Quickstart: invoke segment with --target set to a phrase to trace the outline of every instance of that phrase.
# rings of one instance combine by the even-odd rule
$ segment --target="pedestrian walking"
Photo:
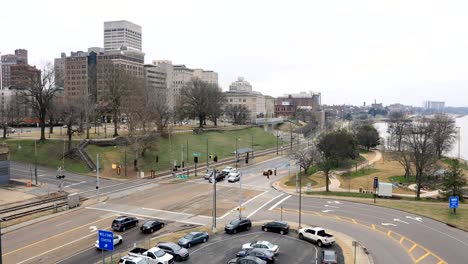
[[[277,169],[275,167],[274,172],[275,177],[277,174]]]

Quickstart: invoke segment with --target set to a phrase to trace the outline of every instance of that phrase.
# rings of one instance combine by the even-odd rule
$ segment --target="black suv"
[[[230,223],[225,226],[225,232],[235,234],[240,231],[249,231],[252,225],[251,220],[247,218],[242,218],[240,219],[232,220]]]
[[[125,231],[130,228],[133,227],[138,226],[138,219],[134,217],[125,216],[121,216],[117,218],[112,222],[112,226],[113,230],[120,231]]]
[[[281,221],[271,221],[273,222],[264,223],[266,224],[262,225],[262,230],[266,232],[274,232],[282,234],[282,235],[285,234],[289,233],[289,225],[287,222]]]
[[[223,173],[224,172],[218,173],[217,171],[216,176],[216,182],[223,181],[225,178],[227,174]],[[209,182],[212,183],[213,177],[213,175],[211,175],[209,179]]]

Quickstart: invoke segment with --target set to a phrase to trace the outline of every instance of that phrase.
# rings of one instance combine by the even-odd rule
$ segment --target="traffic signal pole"
[[[99,178],[99,154],[97,154],[96,163],[96,187],[97,201],[99,202],[100,198],[99,200],[99,187],[100,183]]]

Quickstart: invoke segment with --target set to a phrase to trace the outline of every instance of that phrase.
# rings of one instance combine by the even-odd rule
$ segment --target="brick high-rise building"
[[[33,83],[38,81],[40,79],[41,75],[41,71],[35,67],[25,64],[18,64],[16,65],[11,65],[10,70],[11,68],[11,71],[10,88],[17,89],[24,89],[30,87]]]
[[[11,85],[11,66],[14,65],[27,65],[28,63],[28,54],[27,50],[23,49],[17,49],[16,51],[15,49],[15,54],[10,54],[2,55],[0,61],[1,59],[1,74],[0,89],[4,89],[10,87]]]

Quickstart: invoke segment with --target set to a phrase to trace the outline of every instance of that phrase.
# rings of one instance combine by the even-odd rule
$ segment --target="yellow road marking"
[[[415,261],[415,263],[419,263],[420,261],[424,259],[431,254],[429,253],[431,252],[428,252]]]
[[[422,246],[411,240],[398,233],[396,233],[388,229],[384,228],[384,229],[389,230],[386,234],[391,238],[396,241],[398,241],[398,240],[391,236],[389,235],[391,234],[395,234],[401,237],[399,241],[400,244],[402,244],[405,240],[410,242],[414,244],[413,245],[408,251],[407,249],[408,254],[413,261],[414,262],[419,261],[410,253],[417,247],[418,247],[427,252],[431,255],[439,260],[440,261],[436,264],[448,264],[443,259],[438,256]],[[303,214],[314,214],[318,216],[331,217],[335,216],[335,218],[344,221],[350,221],[347,219],[340,218],[338,215],[326,214],[328,215],[323,215],[317,212],[313,211],[311,211],[303,210]],[[355,219],[351,218],[349,218],[354,224],[358,224],[371,229],[381,232],[385,234],[385,230],[377,229],[375,224],[367,225],[358,223]],[[401,246],[406,249],[403,245]],[[419,260],[420,261],[423,259]]]
[[[113,217],[115,216],[110,216],[106,218],[105,218],[80,226],[77,227],[69,230],[65,232],[55,235],[28,245],[17,249],[3,254],[3,256],[4,256],[20,251],[43,242],[47,241],[52,239],[63,235],[74,231],[79,229],[108,219]]]
[[[419,244],[415,243],[414,244],[408,251],[408,253],[411,253],[418,245]]]

